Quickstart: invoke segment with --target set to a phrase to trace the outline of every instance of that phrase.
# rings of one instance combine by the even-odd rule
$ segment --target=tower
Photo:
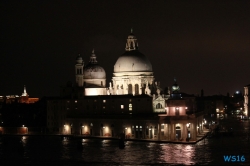
[[[28,96],[28,95],[26,91],[26,86],[24,84],[24,93],[23,91],[22,96]]]
[[[75,69],[76,83],[79,87],[82,87],[83,85],[83,76],[84,78],[83,71],[84,63],[82,57],[79,55],[81,54],[79,54],[76,59]]]
[[[249,95],[250,87],[250,83],[248,86],[247,84],[244,88],[244,114],[248,119],[249,117],[249,108],[250,110],[249,106],[249,102],[250,94]]]

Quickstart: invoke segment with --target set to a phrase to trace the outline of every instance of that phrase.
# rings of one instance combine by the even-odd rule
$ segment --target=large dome
[[[99,65],[96,59],[96,56],[93,49],[92,55],[91,55],[89,63],[85,66],[83,70],[84,78],[85,79],[106,79],[106,73],[104,69]]]
[[[131,28],[131,32],[128,36],[126,46],[125,48],[126,52],[118,58],[114,67],[114,73],[125,72],[152,72],[152,66],[150,62],[146,56],[139,52],[138,48],[138,44],[136,36],[133,33]]]
[[[152,72],[152,66],[150,62],[146,56],[141,53],[137,50],[130,50],[132,51],[127,51],[122,55],[118,58],[114,67],[114,72],[142,72],[144,71],[148,72]]]

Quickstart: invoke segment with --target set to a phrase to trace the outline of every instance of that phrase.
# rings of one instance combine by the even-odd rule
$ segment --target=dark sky
[[[10,1],[5,0],[0,2],[1,33],[0,88],[0,95],[16,94],[20,95],[23,90],[23,85],[27,85],[27,92],[32,96],[54,96],[59,95],[59,87],[65,85],[69,81],[75,82],[74,72],[75,58],[79,53],[84,57],[84,61],[88,63],[93,47],[96,53],[98,62],[103,66],[107,74],[107,84],[111,80],[114,65],[119,56],[124,53],[126,40],[131,28],[133,28],[139,44],[139,50],[151,60],[155,79],[161,82],[161,87],[171,86],[175,76],[183,93],[198,94],[202,88],[205,95],[233,93],[237,90],[243,91],[243,86],[250,83],[250,1],[238,0],[232,1],[228,0],[222,1],[181,0],[165,1],[160,0],[154,1],[131,0],[121,1],[117,0],[59,1]]]

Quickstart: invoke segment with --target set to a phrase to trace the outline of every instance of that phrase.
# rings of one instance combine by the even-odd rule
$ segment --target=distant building
[[[244,87],[244,113],[247,118],[249,118],[249,112],[250,108],[248,107],[250,107],[249,103],[250,93],[250,84],[245,86]]]
[[[3,102],[1,103],[5,102],[6,104],[17,103],[25,103],[27,104],[34,103],[40,100],[38,99],[40,98],[30,98],[26,90],[26,86],[24,86],[24,90],[22,94],[23,95],[18,96],[20,95],[12,95],[0,96],[0,102]]]

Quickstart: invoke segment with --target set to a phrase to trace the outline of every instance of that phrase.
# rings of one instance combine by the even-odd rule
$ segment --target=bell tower
[[[82,57],[79,55],[81,54],[79,54],[76,59],[75,69],[76,83],[79,87],[82,87],[83,85],[83,75],[84,77],[83,72],[84,63]]]

